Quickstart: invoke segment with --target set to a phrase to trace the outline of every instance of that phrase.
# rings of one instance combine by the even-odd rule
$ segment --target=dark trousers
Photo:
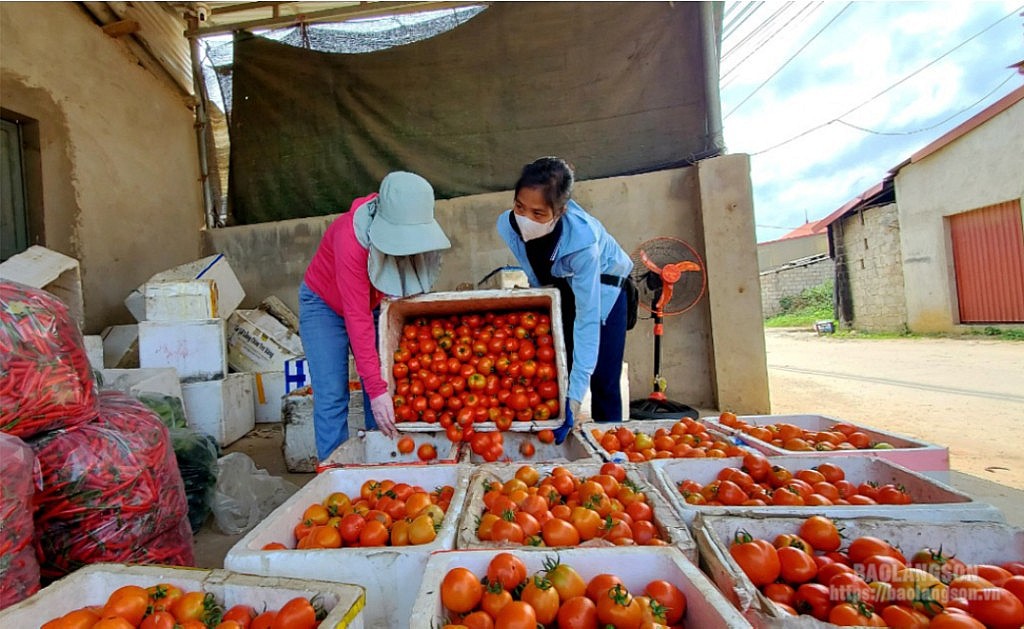
[[[622,421],[622,400],[620,386],[620,381],[625,344],[627,315],[626,306],[627,299],[625,291],[621,291],[619,296],[600,332],[599,350],[595,370],[590,379],[591,401],[591,414],[595,421],[615,422]],[[573,317],[563,317],[563,327],[565,334],[568,367],[571,371],[572,364],[572,351]]]

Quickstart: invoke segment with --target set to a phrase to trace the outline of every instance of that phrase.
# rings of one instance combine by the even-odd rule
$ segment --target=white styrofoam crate
[[[827,453],[821,453],[816,457],[799,455],[771,457],[772,464],[786,468],[795,474],[798,470],[811,468],[823,462],[835,463],[843,469],[846,479],[857,485],[868,480],[879,484],[892,483],[904,486],[914,503],[903,505],[763,506],[720,506],[692,505],[686,502],[678,491],[678,485],[685,480],[693,480],[703,485],[715,480],[724,467],[742,467],[742,457],[674,459],[655,471],[659,489],[685,521],[690,525],[697,514],[743,516],[764,515],[773,517],[823,515],[834,518],[864,518],[877,517],[898,520],[917,520],[937,522],[977,521],[982,522],[1005,522],[1003,514],[991,505],[974,501],[970,496],[954,488],[887,460],[871,457],[851,457],[837,461]]]
[[[600,574],[611,573],[617,575],[631,592],[638,596],[650,581],[657,579],[667,580],[677,586],[686,596],[687,610],[683,619],[687,627],[740,629],[751,626],[728,602],[709,579],[689,560],[676,549],[669,547],[634,547],[628,560],[614,549],[595,548],[548,551],[507,550],[525,562],[528,576],[542,570],[545,559],[559,559],[563,564],[573,567],[587,581]],[[442,627],[448,615],[440,600],[440,585],[448,571],[457,567],[463,567],[482,577],[486,575],[487,566],[498,551],[480,549],[435,552],[430,557],[413,607],[409,627]]]
[[[313,472],[318,470],[319,463],[316,442],[314,411],[314,398],[309,387],[292,391],[282,398],[281,420],[283,425],[283,452],[287,469],[292,472]],[[350,439],[365,427],[365,412],[362,390],[350,390],[347,419]]]
[[[333,451],[327,459],[319,463],[318,471],[338,467],[407,465],[424,463],[418,458],[417,450],[424,442],[434,446],[437,452],[437,458],[427,464],[449,464],[461,462],[459,445],[449,441],[444,433],[416,433],[408,436],[414,440],[413,450],[408,453],[398,452],[398,439],[391,439],[377,430],[359,430],[352,433],[349,439]]]
[[[476,520],[486,509],[483,501],[486,482],[497,480],[504,482],[512,479],[519,468],[528,463],[492,463],[479,466],[471,481],[460,520],[456,544],[458,549],[497,548],[522,548],[528,552],[534,547],[525,547],[501,542],[481,541],[476,535]],[[626,478],[640,486],[646,493],[647,501],[653,509],[653,521],[658,531],[659,537],[678,549],[692,561],[696,561],[696,546],[686,525],[656,487],[647,483],[633,464],[622,464],[626,471]],[[600,473],[601,461],[588,462],[578,461],[566,464],[546,463],[528,464],[539,470],[542,479],[556,466],[564,467],[577,477],[583,479]],[[629,552],[637,546],[613,546],[604,540],[594,539],[584,543],[586,547],[604,548],[614,552]]]
[[[500,459],[523,464],[589,462],[596,461],[595,451],[579,432],[571,431],[566,437],[562,444],[548,443],[541,443],[534,433],[510,432],[503,433],[504,456]],[[463,445],[461,459],[465,463],[478,464],[486,463],[485,459],[481,456],[474,453],[468,443]],[[526,442],[534,444],[535,452],[531,457],[524,456],[519,448]]]
[[[158,367],[171,367],[176,368],[182,383],[220,379],[228,374],[225,328],[224,319],[176,322],[143,321],[138,324],[139,336],[139,366],[143,368]]]
[[[139,333],[137,324],[110,326],[104,329],[101,335],[103,341],[104,367],[108,369],[121,369],[137,367],[139,359],[138,354]]]
[[[374,629],[402,627],[409,617],[416,592],[416,587],[399,587],[419,580],[430,552],[454,547],[456,525],[469,482],[470,470],[460,465],[418,465],[414,466],[360,467],[332,469],[319,474],[268,516],[229,550],[224,561],[225,568],[242,573],[305,578],[310,577],[359,585],[366,589],[365,624]],[[357,497],[365,480],[387,480],[421,486],[429,491],[439,486],[450,485],[455,490],[447,513],[434,541],[428,544],[398,548],[384,547],[262,551],[262,547],[272,541],[294,546],[293,530],[308,505],[320,502],[332,492],[340,491]]]
[[[949,467],[949,451],[947,447],[929,443],[906,436],[827,416],[809,414],[805,415],[761,415],[737,416],[741,420],[751,425],[762,426],[780,423],[788,423],[810,431],[825,431],[840,423],[850,424],[868,436],[872,443],[884,442],[892,445],[893,449],[831,450],[829,454],[837,457],[876,456],[899,464],[916,471],[947,471]],[[718,421],[719,415],[701,418],[702,422],[718,430],[737,437],[770,456],[803,454],[753,437],[738,429],[725,426]]]
[[[797,619],[778,609],[763,596],[730,556],[727,548],[740,528],[757,538],[772,540],[782,533],[797,533],[805,518],[760,516],[740,519],[726,516],[706,516],[702,514],[695,519],[693,530],[700,554],[702,566],[730,602],[738,608],[756,626],[770,625],[774,627],[831,628],[836,626],[804,615]],[[1024,530],[993,522],[954,523],[916,522],[895,522],[885,519],[860,518],[842,521],[844,539],[850,541],[861,536],[871,536],[886,540],[900,549],[908,558],[920,549],[941,547],[944,554],[956,557],[970,564],[999,564],[1013,560],[1024,560]]]
[[[300,337],[271,315],[261,310],[237,310],[227,319],[227,341],[228,362],[231,369],[238,372],[252,372],[285,371],[285,361],[304,355]]]
[[[255,423],[276,423],[282,421],[282,399],[285,393],[285,376],[283,371],[273,371],[269,372],[253,372],[254,384],[253,390],[254,396],[254,413]]]
[[[143,393],[156,393],[182,399],[182,387],[177,371],[173,368],[140,368],[136,369],[97,369],[97,380],[101,389],[117,390],[133,396]]]
[[[0,264],[0,278],[6,279],[49,292],[58,298],[67,306],[70,317],[76,322],[80,330],[84,327],[84,306],[82,282],[79,260],[38,245],[33,245],[24,251],[12,256]]]
[[[563,406],[567,391],[568,371],[561,317],[560,297],[557,289],[505,289],[441,292],[426,294],[394,301],[387,300],[382,304],[379,327],[379,353],[381,361],[381,373],[391,392],[395,392],[395,380],[392,372],[394,351],[398,348],[405,322],[416,317],[439,317],[457,314],[535,310],[547,312],[551,320],[551,332],[556,359],[556,372],[560,398]],[[564,418],[561,407],[558,414],[546,421],[514,421],[512,431],[537,431],[547,428],[553,429],[562,425]],[[440,425],[421,422],[402,422],[397,424],[397,430],[411,432],[419,431],[432,432],[443,430]],[[478,431],[495,430],[494,422],[483,422],[474,425]]]
[[[198,260],[163,271],[152,276],[146,282],[155,282],[169,280],[200,280],[207,279],[216,281],[218,298],[217,307],[219,317],[227,319],[241,303],[245,296],[244,291],[224,254],[215,254]],[[145,283],[129,294],[124,303],[136,320],[140,322],[147,320],[148,316],[146,308]]]
[[[249,373],[233,373],[220,380],[187,383],[181,384],[186,413],[190,427],[201,433],[212,436],[220,446],[226,446],[243,437],[253,430],[255,423],[254,412],[253,375]]]
[[[101,335],[84,335],[83,340],[84,346],[90,365],[93,370],[104,369],[104,356],[103,339]]]
[[[143,286],[147,321],[186,321],[219,318],[217,283],[211,279],[191,279],[189,280],[165,280],[148,282]]]
[[[13,628],[37,627],[44,622],[85,606],[102,605],[113,591],[122,586],[136,585],[144,588],[160,584],[170,584],[187,591],[206,591],[227,609],[238,604],[248,604],[259,610],[266,604],[267,609],[277,609],[295,597],[316,598],[329,613],[318,625],[318,629],[362,629],[364,625],[362,611],[365,601],[364,589],[351,585],[319,580],[264,577],[237,574],[224,570],[102,563],[85,566],[44,588],[31,597],[0,612],[0,626]]]

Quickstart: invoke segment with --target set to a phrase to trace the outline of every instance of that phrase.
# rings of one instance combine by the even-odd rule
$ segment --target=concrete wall
[[[784,266],[760,273],[762,311],[765,318],[769,318],[778,314],[782,311],[781,300],[785,297],[797,296],[806,289],[814,287],[834,279],[834,262],[829,256],[806,262]]]
[[[907,324],[907,312],[900,239],[900,224],[896,203],[864,210],[842,220],[843,246],[846,256],[853,310],[853,328],[866,331],[902,331]]]
[[[154,273],[199,257],[204,222],[193,116],[181,94],[137,64],[120,41],[105,35],[75,3],[0,2],[0,103],[6,115],[24,120],[30,145],[26,159],[34,160],[39,179],[30,183],[29,194],[34,197],[37,229],[34,242],[80,260],[85,297],[86,333],[97,333],[107,325],[133,321],[122,303],[127,294]]]
[[[757,252],[759,271],[764,272],[779,267],[795,260],[828,253],[828,240],[827,233],[821,233],[795,238],[791,238],[757,244]]]
[[[959,323],[952,255],[946,217],[994,204],[1024,198],[1024,101],[1019,101],[1006,110],[935,152],[902,168],[895,177],[896,195],[899,211],[900,235],[906,291],[907,325],[912,332],[943,332],[955,330]]]
[[[643,241],[660,235],[684,239],[705,256],[712,245],[720,252],[708,259],[709,296],[688,313],[666,319],[662,353],[662,373],[669,381],[668,398],[703,408],[730,408],[747,413],[768,412],[768,394],[763,335],[757,297],[759,293],[748,158],[739,154],[700,162],[700,166],[656,173],[581,182],[575,188],[574,198],[603,222],[630,254]],[[331,216],[227,228],[206,231],[206,253],[225,253],[248,295],[242,307],[252,307],[269,295],[275,295],[297,311],[297,286]],[[496,232],[495,221],[500,212],[512,205],[511,191],[438,201],[436,215],[454,245],[445,255],[436,290],[452,290],[464,283],[476,284],[493,269],[516,262]],[[626,359],[630,366],[631,398],[645,397],[652,390],[653,332],[650,320],[642,319],[627,337]],[[731,339],[712,339],[712,321]],[[723,371],[716,380],[715,367]]]

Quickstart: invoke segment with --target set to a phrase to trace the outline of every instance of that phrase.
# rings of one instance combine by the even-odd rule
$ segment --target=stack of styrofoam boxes
[[[273,423],[282,421],[282,397],[286,394],[285,377],[285,361],[303,356],[302,343],[294,324],[287,325],[263,307],[250,310],[237,310],[227,319],[227,339],[228,365],[232,371],[252,374],[255,384],[254,403],[257,423]],[[279,308],[288,310],[282,303]],[[290,321],[294,315],[284,319]]]
[[[150,587],[162,584],[172,585],[186,592],[197,591],[205,592],[226,609],[236,605],[251,605],[257,609],[278,609],[291,599],[298,597],[315,599],[327,615],[318,625],[318,629],[360,629],[364,627],[362,609],[365,603],[365,592],[359,586],[309,579],[271,578],[237,574],[218,569],[210,570],[156,566],[99,563],[86,566],[50,585],[33,596],[0,612],[0,627],[36,627],[50,620],[86,606],[101,606],[116,589],[129,585]]]
[[[211,436],[223,447],[246,435],[254,427],[253,378],[252,373],[229,373],[227,356],[226,318],[232,314],[244,298],[244,292],[224,255],[214,255],[158,274],[130,294],[124,303],[139,322],[139,363],[141,368],[172,367],[178,370],[186,412],[191,428]]]

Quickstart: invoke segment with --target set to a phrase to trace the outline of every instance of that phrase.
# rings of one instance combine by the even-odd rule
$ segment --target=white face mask
[[[521,234],[524,241],[528,241],[543,237],[551,233],[554,229],[557,222],[557,218],[545,223],[540,223],[519,214],[514,214],[518,226]]]

